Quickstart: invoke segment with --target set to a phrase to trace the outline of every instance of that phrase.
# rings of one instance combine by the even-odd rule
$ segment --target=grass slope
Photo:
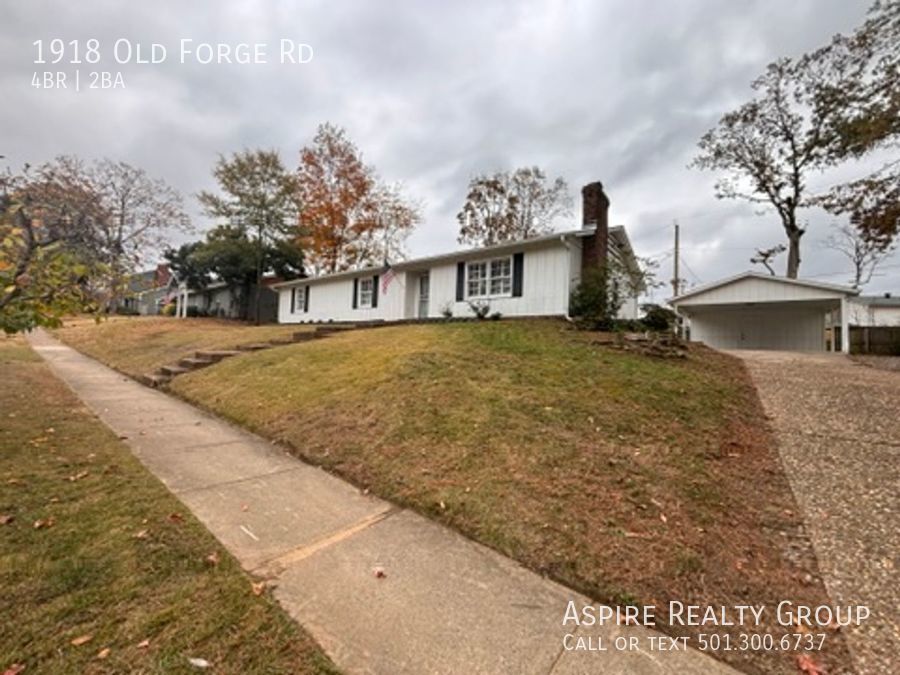
[[[4,618],[0,636],[0,671],[22,663],[26,673],[157,673],[200,672],[188,663],[189,656],[208,660],[216,673],[258,673],[337,672],[319,649],[267,595],[254,596],[249,578],[230,555],[77,399],[21,340],[0,339],[0,370],[4,375],[0,394],[0,516],[0,588],[0,612]],[[75,647],[71,640],[90,635],[90,641]],[[217,565],[205,560],[213,552],[220,558]],[[52,526],[36,528],[38,520]]]
[[[255,326],[234,321],[205,318],[175,319],[171,317],[111,317],[98,324],[88,317],[65,321],[65,327],[56,331],[58,337],[85,353],[129,375],[137,376],[149,373],[164,365],[172,364],[198,350],[209,349],[231,349],[238,345],[289,337],[297,331],[312,328],[301,326],[279,325]]]
[[[827,599],[759,403],[741,363],[733,358],[698,346],[685,361],[663,361],[596,346],[558,322],[535,321],[393,327],[347,333],[324,340],[243,356],[175,380],[176,393],[294,448],[301,457],[324,466],[375,493],[429,515],[530,566],[606,602],[666,605],[669,600],[714,605],[792,601],[818,605]],[[794,655],[732,652],[724,658],[753,672],[794,672]],[[833,636],[822,659],[830,665],[849,663],[842,639]],[[671,634],[689,634],[694,629],[671,627]]]

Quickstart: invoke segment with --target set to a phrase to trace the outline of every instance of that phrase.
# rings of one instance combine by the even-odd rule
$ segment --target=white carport
[[[690,324],[690,339],[720,349],[761,349],[793,351],[825,351],[826,315],[831,315],[831,326],[838,324],[837,315],[847,316],[847,298],[858,294],[857,290],[847,287],[805,280],[777,277],[756,272],[745,273],[696,288],[669,300],[676,312]],[[841,328],[841,350],[847,352],[849,348],[848,321],[839,321]]]

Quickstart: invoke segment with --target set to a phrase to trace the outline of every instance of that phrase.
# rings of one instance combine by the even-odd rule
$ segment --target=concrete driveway
[[[827,589],[835,605],[867,605],[873,618],[846,633],[857,668],[862,673],[895,672],[900,645],[900,374],[859,364],[840,354],[809,354],[766,351],[733,351],[747,365],[776,434],[784,466],[807,523]]]

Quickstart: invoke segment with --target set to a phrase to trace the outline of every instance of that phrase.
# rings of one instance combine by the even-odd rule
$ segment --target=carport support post
[[[846,354],[849,354],[850,350],[849,337],[849,318],[848,305],[846,296],[842,296],[841,301],[840,313],[841,325],[841,351]]]
[[[833,353],[837,352],[836,319],[836,309],[830,309],[828,315],[830,330],[829,351]]]

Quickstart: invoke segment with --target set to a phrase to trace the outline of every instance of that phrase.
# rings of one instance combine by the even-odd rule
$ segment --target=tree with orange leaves
[[[383,184],[373,167],[366,165],[358,149],[341,128],[327,123],[320,125],[311,145],[302,148],[297,176],[299,202],[301,206],[298,224],[308,267],[315,274],[331,273],[403,257],[403,243],[420,218],[419,206],[405,199],[399,186]]]

